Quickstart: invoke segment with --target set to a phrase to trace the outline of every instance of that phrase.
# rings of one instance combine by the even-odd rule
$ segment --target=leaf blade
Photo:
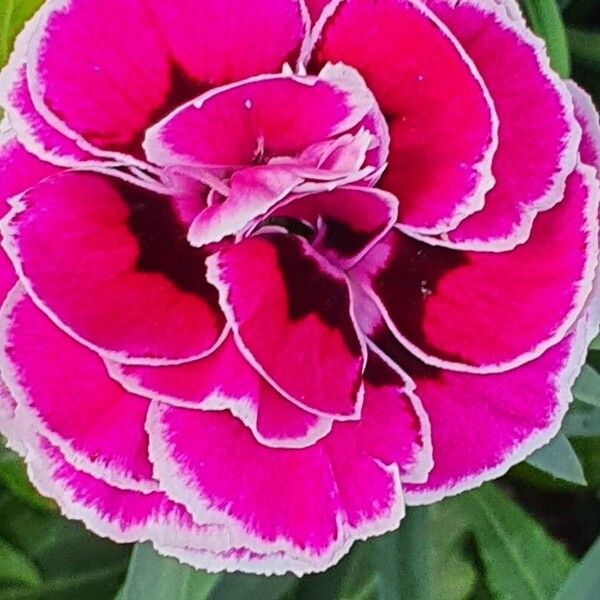
[[[555,600],[595,600],[598,596],[598,591],[600,588],[600,570],[598,567],[600,564],[600,537],[577,566],[573,569],[555,597]]]
[[[485,569],[485,578],[496,599],[500,600],[546,600],[553,596],[570,570],[574,567],[575,561],[560,544],[550,537],[527,513],[492,484],[487,484],[461,497],[465,514],[470,515],[470,523]]]
[[[532,30],[538,35],[544,39],[552,67],[561,77],[566,78],[570,77],[570,56],[566,32],[560,10],[555,0],[523,0],[522,5]]]
[[[221,576],[196,571],[191,567],[183,565],[174,559],[160,556],[149,543],[136,545],[132,554],[127,576],[119,597],[123,600],[138,600],[142,597],[146,600],[163,600],[167,598],[174,600],[207,600],[212,590]]]
[[[535,452],[525,461],[532,466],[551,475],[556,478],[580,485],[586,485],[586,480],[583,468],[574,449],[565,435],[559,432],[549,443]]]

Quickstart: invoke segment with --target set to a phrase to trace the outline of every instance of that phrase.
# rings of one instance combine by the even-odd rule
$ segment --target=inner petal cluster
[[[198,247],[275,230],[302,234],[324,253],[340,236],[340,215],[351,212],[356,200],[348,200],[348,206],[334,206],[343,201],[342,197],[327,195],[339,190],[356,195],[350,188],[369,188],[376,183],[385,167],[389,144],[389,136],[385,120],[366,84],[354,69],[338,64],[326,66],[318,76],[302,76],[286,73],[256,77],[215,89],[183,106],[148,131],[144,145],[149,160],[163,168],[163,177],[168,185],[180,186],[189,195],[193,191],[195,206],[184,215],[189,224],[188,241]],[[355,242],[356,249],[363,250],[365,243]],[[386,205],[393,205],[393,200],[386,198]]]

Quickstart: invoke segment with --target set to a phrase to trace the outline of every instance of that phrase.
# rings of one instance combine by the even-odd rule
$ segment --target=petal
[[[0,217],[4,216],[9,209],[8,200],[20,194],[40,181],[58,171],[56,167],[43,162],[33,155],[26,151],[24,147],[17,141],[12,132],[0,134]],[[0,249],[0,303],[4,299],[15,284],[17,280],[15,269],[4,251]]]
[[[267,166],[239,170],[231,176],[229,197],[221,204],[212,204],[199,213],[192,223],[188,233],[188,240],[193,247],[200,247],[217,242],[242,231],[248,224],[264,215],[286,197],[302,182],[303,178],[287,167]]]
[[[414,354],[429,364],[463,371],[490,372],[507,370],[535,358],[563,337],[579,315],[590,292],[597,262],[598,244],[598,204],[600,197],[598,185],[589,167],[582,166],[569,178],[564,202],[537,217],[529,241],[507,253],[465,252],[430,246],[403,236],[398,230],[389,234],[355,269],[355,275],[378,305],[390,329]]]
[[[145,399],[128,393],[109,378],[102,360],[91,351],[76,342],[59,329],[36,307],[19,285],[9,296],[3,306],[0,315],[3,325],[3,345],[2,376],[18,405],[18,419],[51,440],[73,465],[116,486],[143,491],[148,491],[156,488],[147,454],[148,441],[144,425],[149,402]]]
[[[87,174],[67,172],[46,180],[26,193],[13,208],[3,225],[4,247],[16,266],[26,286],[42,309],[62,327],[87,345],[115,360],[139,362],[179,360],[201,355],[212,348],[221,334],[224,322],[216,305],[216,291],[205,282],[204,252],[193,250],[185,240],[185,231],[174,215],[169,199],[109,178]]]
[[[196,548],[220,549],[226,539],[221,526],[207,524],[203,526],[196,525],[185,508],[171,501],[161,492],[144,493],[137,491],[118,489],[99,479],[75,469],[65,458],[58,448],[42,437],[36,436],[30,440],[26,460],[30,478],[41,493],[55,500],[59,505],[63,514],[69,518],[83,521],[87,528],[98,535],[109,538],[120,543],[144,542],[148,540],[163,544],[181,544]]]
[[[107,151],[136,151],[147,126],[180,104],[213,85],[219,85],[264,72],[277,71],[299,51],[306,27],[298,0],[274,0],[268,3],[258,1],[178,0],[166,3],[161,0],[134,0],[124,3],[120,0],[60,0],[47,4],[43,10],[41,25],[33,36],[30,53],[29,80],[34,102],[44,117],[66,132]],[[256,40],[269,40],[257,45]],[[118,24],[114,19],[115,14],[119,15]]]
[[[583,132],[582,141],[579,150],[582,162],[596,169],[596,174],[600,179],[600,118],[591,97],[575,83],[571,81],[567,84],[572,95],[575,107],[575,115],[582,128]]]
[[[330,65],[318,76],[301,77],[287,74],[264,75],[211,90],[179,108],[147,132],[144,146],[149,159],[158,165],[195,166],[236,166],[251,165],[274,156],[295,157],[312,144],[327,140],[356,126],[376,105],[362,78],[355,70],[339,65]]]
[[[151,453],[156,475],[169,495],[186,506],[198,522],[218,522],[223,519],[236,521],[247,535],[241,546],[258,553],[286,552],[303,558],[314,570],[325,568],[347,551],[354,539],[375,535],[396,527],[403,513],[397,469],[380,465],[360,449],[353,423],[341,423],[338,431],[309,448],[298,450],[268,448],[259,444],[240,422],[227,413],[196,411],[156,404],[152,406],[147,426],[151,439]]]
[[[502,8],[482,6],[480,2],[465,0],[456,3],[445,0],[429,0],[429,4],[454,34],[477,66],[492,96],[499,118],[499,146],[491,168],[497,184],[487,195],[484,208],[461,222],[455,230],[449,233],[445,243],[453,247],[498,251],[512,248],[528,238],[536,213],[550,208],[563,198],[566,179],[576,165],[579,130],[574,118],[571,98],[567,88],[550,66],[544,44],[530,32],[525,24],[513,22]]]
[[[0,435],[6,439],[7,446],[16,452],[22,455],[25,451],[16,420],[16,412],[17,406],[16,402],[10,393],[4,382],[0,381]]]
[[[398,196],[400,203],[399,221],[417,232],[446,232],[467,215],[482,207],[485,194],[493,184],[491,161],[497,145],[497,118],[489,95],[476,69],[459,44],[433,14],[423,6],[411,0],[385,0],[375,3],[368,0],[355,0],[342,3],[333,17],[327,24],[314,54],[311,69],[323,63],[340,61],[357,69],[365,79],[389,122],[391,138],[389,164],[381,186]],[[356,32],[368,32],[368,43],[356,44]]]
[[[162,555],[173,557],[185,564],[191,565],[192,567],[213,573],[225,572],[239,572],[269,576],[274,575],[282,575],[291,572],[300,577],[306,574],[321,570],[328,567],[318,568],[304,560],[296,558],[285,552],[257,553],[243,547],[236,547],[224,552],[214,552],[203,550],[193,550],[186,548],[154,544],[155,549]]]
[[[312,24],[316,23],[326,6],[332,2],[332,0],[305,0],[311,19]]]
[[[329,265],[300,237],[271,233],[267,236],[253,237],[218,252],[207,260],[209,281],[219,289],[221,306],[235,335],[239,346],[246,359],[282,394],[312,413],[356,419],[362,403],[362,373],[364,361],[364,346],[354,321],[348,284],[343,274]]]
[[[231,335],[214,352],[202,359],[184,364],[156,367],[110,364],[109,371],[130,392],[173,405],[206,410],[229,410],[252,430],[257,440],[266,445],[276,447],[303,447],[312,444],[331,430],[331,419],[316,416],[298,407],[275,391],[242,356]]]
[[[0,135],[0,217],[5,215],[9,207],[8,200],[22,193],[46,178],[59,172],[59,168],[43,161],[26,150],[22,144],[18,141],[13,132],[8,132]]]
[[[347,186],[327,192],[318,193],[292,199],[286,204],[278,206],[272,214],[277,217],[298,219],[309,223],[319,230],[317,247],[320,252],[343,269],[349,268],[359,260],[386,234],[396,221],[398,210],[398,201],[393,195],[383,190],[352,186]]]
[[[413,384],[395,370],[387,357],[370,351],[365,377],[366,382],[365,401],[360,421],[357,426],[362,447],[372,456],[386,465],[398,465],[402,482],[422,483],[426,481],[433,464],[430,428],[429,420],[418,397],[413,394]]]
[[[587,345],[597,332],[598,320],[597,315],[591,328],[583,320],[558,344],[533,361],[505,373],[485,375],[458,373],[427,367],[393,342],[384,346],[384,350],[413,377],[417,385],[416,392],[421,399],[431,422],[434,466],[425,484],[406,486],[408,501],[412,504],[430,503],[478,486],[484,482],[501,476],[511,467],[545,444],[555,436],[572,397],[571,387],[585,359]]]
[[[28,22],[23,30],[17,37],[14,50],[7,64],[0,74],[0,104],[4,109],[19,140],[32,153],[51,163],[66,167],[75,166],[82,162],[93,163],[97,160],[88,152],[71,139],[58,131],[42,116],[34,105],[29,88],[26,63],[28,49],[32,36],[40,22],[39,13]]]

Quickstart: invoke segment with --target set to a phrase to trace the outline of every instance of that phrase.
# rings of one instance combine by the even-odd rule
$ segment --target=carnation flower
[[[429,503],[494,479],[555,436],[570,399],[570,389],[600,320],[594,277],[597,266],[600,141],[598,118],[587,95],[552,72],[543,44],[528,30],[515,2],[506,0],[49,0],[25,29],[0,80],[1,100],[7,119],[0,147],[0,193],[3,203],[1,278],[2,395],[0,425],[11,446],[24,456],[32,482],[70,517],[83,521],[90,530],[120,542],[150,541],[159,552],[202,569],[301,574],[328,568],[355,542],[399,527],[407,504]]]

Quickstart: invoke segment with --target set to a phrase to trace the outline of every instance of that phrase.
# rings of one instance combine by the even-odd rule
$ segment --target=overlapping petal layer
[[[188,246],[167,199],[113,179],[91,174],[65,172],[46,180],[22,196],[14,206],[3,228],[3,244],[27,288],[42,308],[67,331],[84,343],[105,355],[125,361],[148,362],[183,359],[203,354],[217,342],[225,324],[216,307],[216,292],[204,279],[206,253]]]
[[[497,120],[496,111],[486,87],[470,59],[453,36],[421,3],[410,0],[386,0],[374,3],[369,0],[343,1],[327,25],[312,57],[315,64],[340,61],[358,69],[377,99],[389,123],[391,136],[389,165],[382,182],[382,187],[397,195],[400,203],[399,221],[415,231],[434,233],[446,231],[470,213],[482,207],[485,193],[492,187],[491,161],[497,145]],[[369,40],[367,44],[356,44],[356,31],[364,31]]]
[[[498,476],[554,436],[566,409],[571,385],[600,322],[598,246],[600,122],[589,96],[552,73],[542,44],[529,32],[514,0],[52,0],[26,27],[0,80],[0,105],[7,115],[0,144],[0,228],[4,252],[0,258],[0,431],[25,459],[31,479],[68,517],[82,520],[92,531],[120,542],[150,541],[158,551],[202,569],[301,574],[325,569],[346,553],[354,541],[398,527],[407,503],[428,503]]]
[[[480,372],[503,371],[527,362],[563,338],[580,314],[591,291],[598,251],[598,205],[600,198],[598,182],[595,175],[588,166],[582,165],[569,178],[563,201],[554,208],[538,217],[527,243],[505,253],[464,252],[433,246],[411,239],[397,230],[390,233],[356,268],[356,277],[378,305],[386,321],[399,340],[425,362],[457,370]]]

